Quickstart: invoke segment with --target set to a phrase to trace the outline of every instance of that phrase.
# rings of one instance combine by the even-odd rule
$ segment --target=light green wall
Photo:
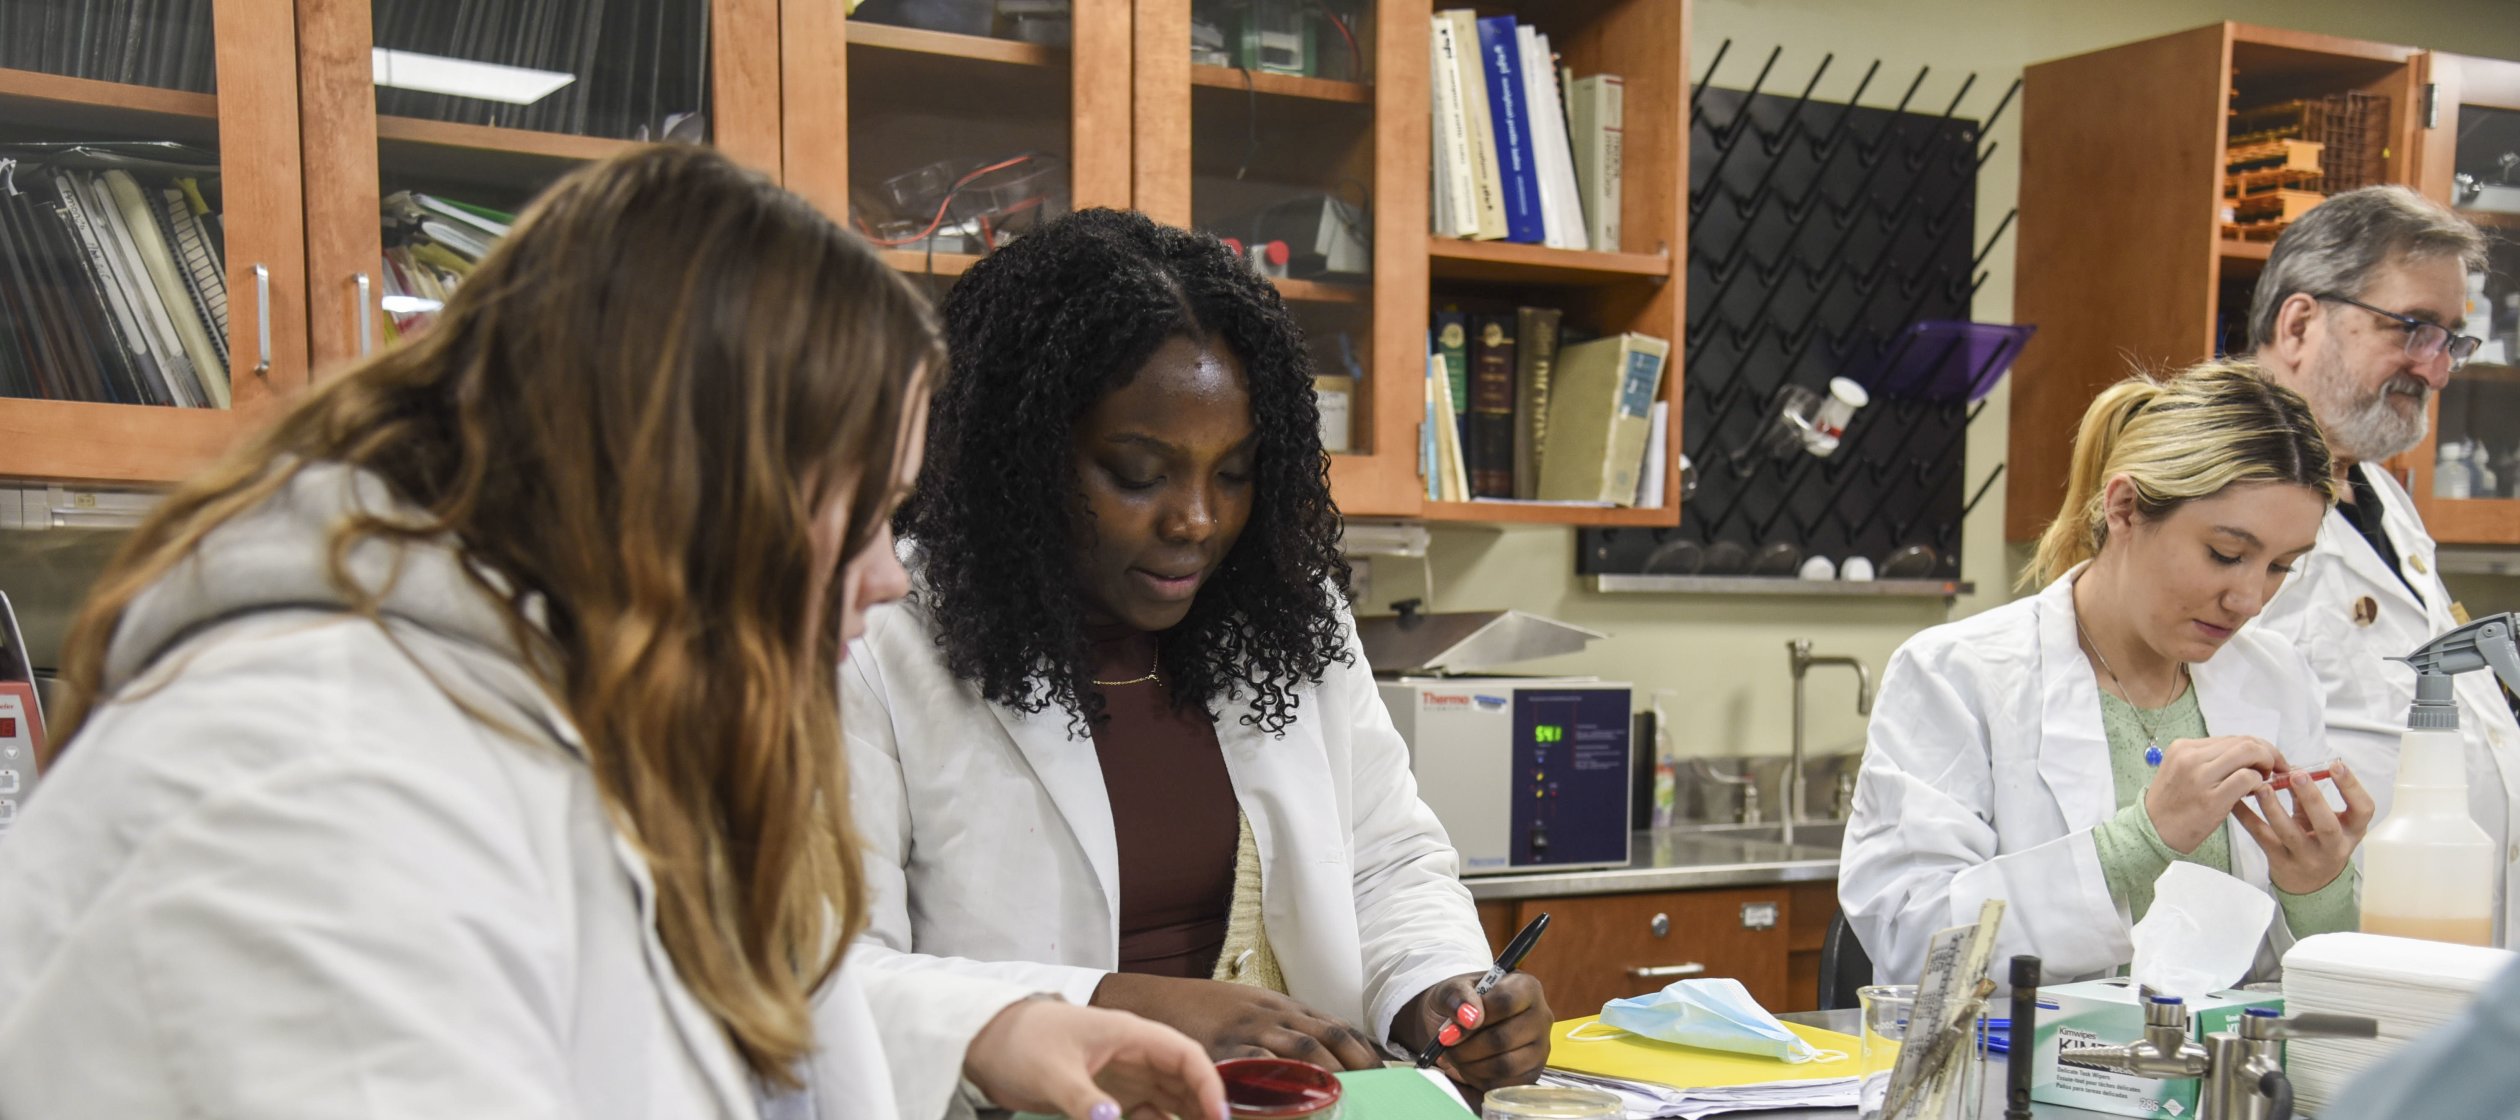
[[[1573,534],[1569,530],[1448,528],[1438,531],[1432,563],[1437,610],[1519,607],[1611,633],[1583,655],[1530,664],[1530,671],[1594,674],[1679,693],[1668,705],[1684,753],[1782,753],[1790,733],[1790,688],[1784,646],[1788,638],[1809,637],[1819,652],[1853,654],[1879,671],[1897,645],[1919,629],[2002,602],[2019,561],[2001,542],[2005,494],[1999,484],[1964,526],[1963,575],[1980,589],[1947,612],[1941,601],[1809,600],[1770,597],[1596,595],[1582,589],[1573,573]],[[1891,104],[1921,66],[1933,67],[1914,104],[1942,111],[1966,74],[1978,75],[1962,115],[1983,116],[2025,65],[2228,19],[2497,57],[2520,58],[2520,7],[2507,0],[2375,4],[2362,0],[2228,0],[2220,4],[2149,0],[1696,0],[1692,75],[1699,75],[1723,39],[1735,40],[1716,84],[1742,87],[1774,46],[1785,48],[1766,89],[1797,93],[1827,52],[1838,56],[1814,97],[1844,101],[1872,58],[1884,63],[1865,103]],[[1818,754],[1859,749],[1864,735],[1847,673],[1821,669],[1810,680],[1810,748]],[[2020,111],[2017,101],[1988,136],[2000,147],[1981,173],[1978,213],[1981,243],[2017,197]],[[1970,434],[1967,477],[1972,487],[2005,455],[2008,381]],[[2011,233],[1987,261],[1992,273],[1974,309],[1979,320],[2009,321],[2015,263]],[[2476,611],[2520,609],[2520,578],[2463,577],[2455,588]],[[1373,608],[1426,590],[1415,570],[1387,562],[1374,569]]]

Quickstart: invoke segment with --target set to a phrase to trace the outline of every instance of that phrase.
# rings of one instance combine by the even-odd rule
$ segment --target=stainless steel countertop
[[[1775,841],[1776,826],[1752,830],[1733,828],[1677,828],[1636,832],[1632,844],[1633,857],[1627,866],[1584,870],[1549,870],[1471,877],[1464,880],[1475,899],[1482,901],[1761,885],[1832,880],[1838,875],[1838,823],[1799,826],[1798,844],[1790,846]]]

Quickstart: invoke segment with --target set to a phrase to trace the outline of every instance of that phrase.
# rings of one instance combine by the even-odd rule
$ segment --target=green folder
[[[1462,1102],[1433,1083],[1417,1068],[1388,1067],[1337,1074],[1342,1086],[1342,1120],[1463,1120],[1477,1116],[1465,1108]]]
[[[1461,1101],[1437,1086],[1414,1067],[1388,1067],[1336,1074],[1342,1085],[1341,1120],[1475,1120],[1476,1114],[1466,1109]],[[1057,1120],[1061,1118],[1028,1113],[1016,1113],[1011,1120]]]

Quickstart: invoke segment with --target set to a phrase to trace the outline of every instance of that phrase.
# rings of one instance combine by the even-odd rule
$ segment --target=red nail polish
[[[1455,1016],[1463,1027],[1474,1028],[1480,1023],[1481,1013],[1475,1005],[1465,1003],[1459,1006]]]
[[[1448,1022],[1442,1027],[1437,1036],[1438,1040],[1443,1046],[1450,1047],[1455,1045],[1460,1041],[1462,1034],[1461,1028],[1456,1024]]]

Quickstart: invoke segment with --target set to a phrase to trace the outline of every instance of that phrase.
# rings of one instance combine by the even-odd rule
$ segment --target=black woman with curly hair
[[[914,588],[900,609],[877,613],[843,673],[853,788],[869,866],[870,926],[859,953],[874,968],[938,968],[1006,979],[1170,1023],[1222,1057],[1271,1054],[1356,1070],[1444,1036],[1452,1075],[1479,1088],[1534,1080],[1546,1057],[1550,1015],[1537,981],[1518,973],[1481,997],[1472,990],[1491,957],[1446,834],[1418,797],[1407,757],[1356,643],[1303,339],[1274,289],[1219,242],[1129,213],[1093,209],[1056,221],[974,266],[943,302],[952,367],[933,404],[926,473],[900,517]]]

